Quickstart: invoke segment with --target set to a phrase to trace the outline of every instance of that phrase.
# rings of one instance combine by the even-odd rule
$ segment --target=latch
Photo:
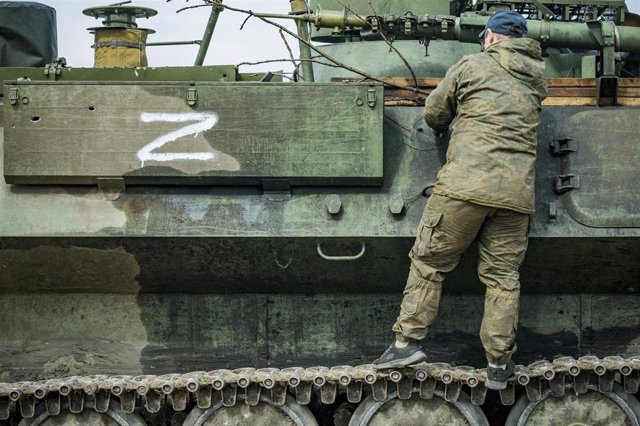
[[[44,75],[48,77],[51,80],[57,80],[59,76],[60,76],[62,72],[62,68],[67,66],[66,58],[62,57],[54,58],[52,63],[46,64],[44,70]]]
[[[18,88],[16,87],[10,87],[9,89],[9,93],[8,100],[9,98],[9,103],[13,105],[17,104],[18,100]]]
[[[552,155],[557,156],[561,156],[567,154],[571,152],[577,152],[577,141],[570,138],[558,138],[560,139],[555,139],[550,142],[550,146]]]
[[[196,104],[198,97],[197,90],[194,88],[189,88],[187,91],[187,97],[186,97],[188,105],[193,106]]]
[[[263,187],[263,197],[271,201],[286,201],[291,199],[291,188],[289,180],[285,179],[265,179],[262,181]]]
[[[555,178],[554,185],[554,191],[558,194],[562,194],[567,192],[571,190],[580,188],[580,180],[579,176],[572,174],[567,174],[565,175],[560,175]]]
[[[369,107],[373,107],[376,105],[377,99],[376,92],[375,88],[369,88],[367,91],[367,102]]]

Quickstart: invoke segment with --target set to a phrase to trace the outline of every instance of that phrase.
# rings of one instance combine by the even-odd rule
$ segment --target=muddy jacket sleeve
[[[425,101],[424,118],[426,122],[437,134],[446,131],[456,114],[457,106],[457,88],[462,66],[467,60],[463,59],[449,69],[445,77],[431,93]]]

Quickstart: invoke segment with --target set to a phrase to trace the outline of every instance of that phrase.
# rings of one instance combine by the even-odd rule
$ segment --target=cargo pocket
[[[417,312],[418,304],[418,303],[413,297],[409,296],[405,296],[403,299],[401,306],[401,309],[405,315],[413,315]]]
[[[432,244],[434,229],[439,223],[443,214],[442,212],[429,212],[424,217],[419,228],[417,237],[412,250],[415,255],[419,257],[428,256],[432,256]]]

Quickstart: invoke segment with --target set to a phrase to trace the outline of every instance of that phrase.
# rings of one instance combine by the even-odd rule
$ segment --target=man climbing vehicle
[[[445,275],[457,266],[461,256],[475,240],[478,246],[478,276],[486,288],[483,317],[480,334],[488,362],[486,387],[493,389],[504,389],[515,367],[511,359],[516,349],[515,341],[519,307],[519,270],[527,248],[530,216],[534,211],[534,190],[537,131],[541,103],[547,94],[540,43],[527,37],[527,22],[521,15],[512,11],[500,11],[491,16],[482,32],[484,52],[464,57],[449,69],[445,77],[425,101],[424,118],[437,136],[446,132],[451,123],[452,129],[445,164],[438,173],[436,183],[422,216],[415,243],[410,253],[411,266],[399,315],[392,329],[396,336],[395,342],[373,364],[379,369],[403,367],[424,361],[426,356],[420,345],[436,318]]]

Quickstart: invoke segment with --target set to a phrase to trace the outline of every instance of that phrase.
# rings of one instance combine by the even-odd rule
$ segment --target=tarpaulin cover
[[[57,38],[56,13],[55,9],[37,2],[0,1],[0,67],[39,67],[51,62],[58,55]]]
[[[110,28],[96,30],[95,37],[95,68],[109,68],[111,67],[122,68],[147,67],[147,59],[145,49],[147,35],[147,31],[140,29],[127,29]]]

